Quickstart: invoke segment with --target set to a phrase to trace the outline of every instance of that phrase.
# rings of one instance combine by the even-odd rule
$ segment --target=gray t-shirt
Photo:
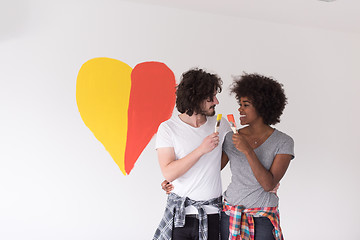
[[[229,132],[226,136],[223,145],[223,150],[229,158],[231,171],[232,175],[231,182],[224,194],[226,201],[232,205],[241,205],[247,208],[270,207],[277,207],[279,199],[274,193],[266,192],[258,182],[254,175],[250,166],[244,154],[237,150],[234,146],[232,139],[233,132]],[[294,157],[294,142],[292,138],[284,133],[275,129],[274,131],[265,142],[254,150],[254,151],[258,158],[265,168],[269,170],[276,155],[279,154],[287,154],[292,155],[292,160]]]

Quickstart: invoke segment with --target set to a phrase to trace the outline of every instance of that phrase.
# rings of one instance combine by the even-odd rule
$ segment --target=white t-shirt
[[[172,182],[174,186],[173,192],[182,197],[188,197],[193,200],[198,201],[207,200],[221,196],[222,192],[222,188],[220,171],[221,165],[222,144],[225,136],[230,129],[229,123],[222,117],[219,130],[219,135],[220,143],[215,149],[201,157],[196,164],[183,175]],[[208,117],[206,122],[198,128],[193,127],[181,120],[176,114],[175,116],[160,124],[157,134],[156,141],[156,149],[160,148],[169,147],[174,148],[176,159],[181,159],[190,153],[199,146],[203,142],[204,138],[213,133],[215,129],[216,120],[216,116]],[[197,214],[196,207],[190,206],[186,208],[186,214]],[[206,213],[217,213],[216,207],[206,206]]]

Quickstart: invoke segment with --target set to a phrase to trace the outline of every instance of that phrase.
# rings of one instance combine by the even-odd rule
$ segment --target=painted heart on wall
[[[164,63],[158,62],[144,62],[137,65],[133,69],[125,63],[115,59],[107,58],[94,58],[83,64],[77,76],[76,91],[76,100],[81,117],[86,125],[92,132],[97,139],[102,143],[124,175],[130,174],[138,158],[156,132],[160,123],[170,118],[175,104],[175,91],[176,83],[174,74]]]

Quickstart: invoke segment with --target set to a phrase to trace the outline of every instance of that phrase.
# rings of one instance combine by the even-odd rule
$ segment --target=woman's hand
[[[162,189],[167,193],[165,194],[169,194],[174,188],[174,187],[171,183],[166,180],[164,180],[161,184]]]
[[[237,134],[233,134],[232,138],[233,142],[234,145],[237,150],[241,152],[246,153],[252,150],[252,149],[248,142],[244,136],[244,135],[240,133],[235,133]]]

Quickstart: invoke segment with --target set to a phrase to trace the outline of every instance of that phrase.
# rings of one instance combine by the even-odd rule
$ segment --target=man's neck
[[[190,116],[185,113],[183,113],[179,115],[179,117],[180,119],[187,124],[188,124],[193,127],[197,128],[206,123],[207,119],[205,115],[201,114],[194,114],[191,116]]]

